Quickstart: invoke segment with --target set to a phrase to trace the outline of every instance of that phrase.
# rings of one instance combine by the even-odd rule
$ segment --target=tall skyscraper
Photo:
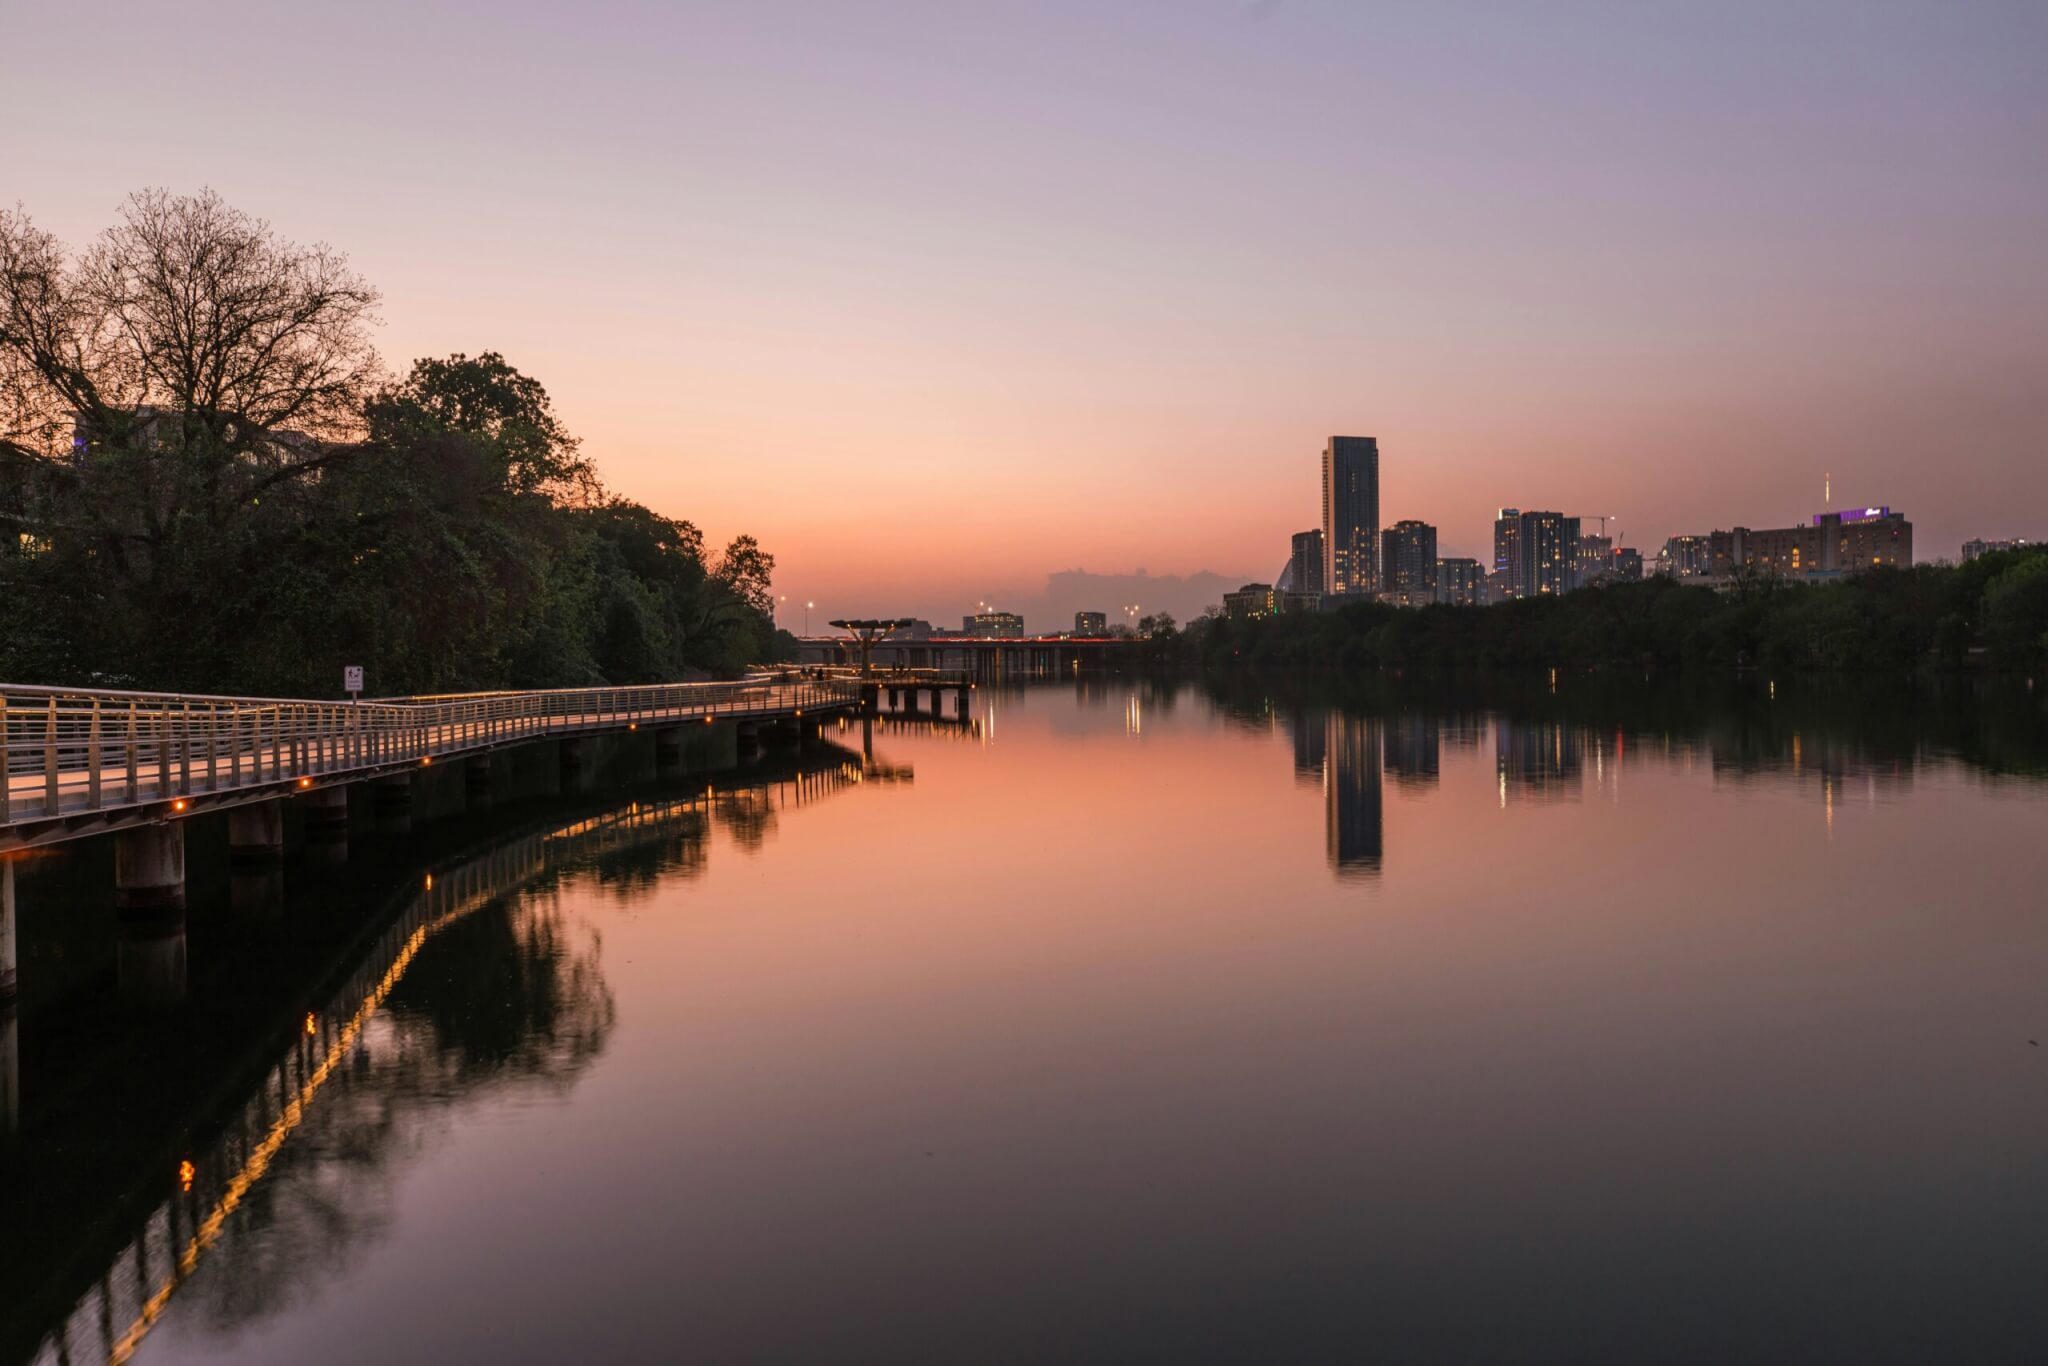
[[[1519,548],[1520,511],[1513,508],[1500,508],[1494,530],[1494,562],[1492,571],[1496,581],[1496,589],[1505,589],[1505,596],[1520,596],[1520,563]]]
[[[1458,605],[1483,605],[1486,599],[1485,575],[1478,562],[1474,559],[1453,557],[1437,560],[1437,602]]]
[[[1382,532],[1381,576],[1383,593],[1403,595],[1410,606],[1435,599],[1437,583],[1437,528],[1418,520],[1402,520]]]
[[[1553,512],[1525,512],[1520,514],[1517,536],[1517,559],[1516,588],[1519,596],[1562,595],[1572,587],[1576,576],[1578,519]]]
[[[1335,596],[1375,592],[1379,585],[1379,455],[1375,438],[1332,436],[1323,452],[1324,592]]]
[[[1324,532],[1318,528],[1293,534],[1289,581],[1285,584],[1289,590],[1298,593],[1323,593],[1328,591],[1325,576]]]

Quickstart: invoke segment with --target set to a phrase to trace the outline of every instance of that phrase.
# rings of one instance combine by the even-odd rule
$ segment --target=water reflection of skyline
[[[1644,766],[1705,777],[1715,785],[1768,786],[1816,803],[1830,831],[1838,809],[1850,800],[1871,804],[1907,794],[1923,764],[1954,762],[1950,756],[1905,754],[1867,747],[1838,734],[1720,722],[1693,733],[1633,733],[1624,727],[1583,725],[1562,719],[1412,709],[1384,714],[1308,704],[1286,707],[1264,700],[1231,702],[1225,716],[1241,729],[1287,730],[1295,782],[1321,791],[1327,863],[1337,877],[1371,879],[1385,867],[1385,788],[1420,798],[1443,783],[1444,751],[1465,752],[1491,747],[1494,804],[1499,808],[1581,802],[1592,789],[1605,801],[1620,802],[1624,770]]]

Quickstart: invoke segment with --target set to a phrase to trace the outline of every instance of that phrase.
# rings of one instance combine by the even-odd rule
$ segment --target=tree
[[[396,441],[422,431],[456,432],[477,441],[502,468],[504,487],[510,493],[542,496],[559,503],[590,507],[602,499],[602,490],[591,463],[580,454],[580,442],[561,424],[541,383],[515,370],[495,351],[473,358],[459,354],[443,359],[420,359],[403,382],[384,391],[369,406],[369,426],[373,440]]]
[[[141,673],[163,684],[217,685],[223,641],[238,624],[217,614],[223,580],[295,522],[291,501],[304,495],[312,474],[352,456],[378,362],[368,336],[377,295],[330,248],[293,245],[209,192],[189,198],[148,190],[126,200],[117,223],[75,260],[20,212],[0,214],[0,455],[22,484],[9,528],[47,548],[20,570],[43,611],[70,617],[79,627],[69,662],[74,673]]]

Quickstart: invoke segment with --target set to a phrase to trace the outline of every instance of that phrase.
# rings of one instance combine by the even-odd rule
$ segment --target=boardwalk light
[[[175,812],[182,812],[186,810],[188,805],[187,801],[183,799],[177,799],[172,804],[172,810]]]
[[[422,766],[429,766],[433,761],[431,756],[423,756],[421,760]]]
[[[298,787],[302,789],[307,789],[311,787],[313,781],[308,777],[301,777],[298,781]]]

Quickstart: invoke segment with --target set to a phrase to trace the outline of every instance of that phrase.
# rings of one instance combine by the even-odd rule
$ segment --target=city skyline
[[[2038,537],[2048,497],[2048,291],[2034,262],[2048,217],[2048,93],[2034,57],[2048,42],[2048,10],[2022,3],[1612,11],[1585,3],[1461,18],[1437,6],[1204,5],[884,6],[857,17],[818,3],[777,14],[619,5],[604,25],[516,4],[484,32],[444,10],[417,24],[372,10],[337,36],[330,16],[287,10],[205,31],[153,6],[42,7],[13,16],[13,52],[94,52],[95,98],[80,102],[67,64],[20,62],[10,83],[26,106],[68,111],[3,133],[8,196],[69,243],[87,244],[133,188],[214,189],[298,241],[328,240],[381,289],[385,361],[494,348],[545,385],[613,489],[724,539],[747,530],[778,556],[777,590],[839,613],[954,617],[992,594],[1035,593],[1060,569],[1271,579],[1317,488],[1302,459],[1327,432],[1373,432],[1387,455],[1381,506],[1442,528],[1442,552],[1487,560],[1486,517],[1499,504],[1616,515],[1629,545],[1736,524],[1790,526],[1833,497],[1911,508],[1924,559],[1978,538]],[[400,47],[360,41],[386,18],[411,35]]]

